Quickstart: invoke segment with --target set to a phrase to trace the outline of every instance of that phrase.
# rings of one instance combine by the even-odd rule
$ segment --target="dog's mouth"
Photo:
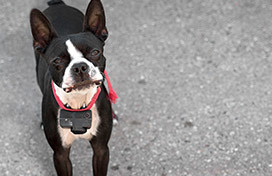
[[[64,88],[63,89],[66,93],[70,93],[73,90],[80,90],[88,88],[90,88],[90,86],[94,84],[99,87],[100,86],[102,85],[102,80],[87,80],[77,83],[70,87]]]

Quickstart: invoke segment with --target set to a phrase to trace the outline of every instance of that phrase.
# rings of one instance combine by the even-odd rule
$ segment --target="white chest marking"
[[[58,131],[60,135],[62,143],[62,146],[66,148],[70,147],[75,140],[79,138],[90,140],[91,140],[93,136],[96,136],[99,124],[100,124],[100,118],[97,109],[96,105],[95,105],[91,108],[92,112],[92,124],[90,129],[88,129],[86,133],[82,134],[73,134],[70,129],[66,128],[62,128],[58,123]],[[58,113],[58,122],[59,120],[59,111]]]

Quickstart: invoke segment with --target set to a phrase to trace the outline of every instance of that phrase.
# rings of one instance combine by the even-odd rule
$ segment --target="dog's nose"
[[[88,72],[88,65],[86,63],[82,62],[83,63],[78,63],[73,65],[72,67],[72,71],[77,74],[84,73]]]

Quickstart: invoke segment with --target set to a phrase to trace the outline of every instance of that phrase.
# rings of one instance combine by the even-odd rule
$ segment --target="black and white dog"
[[[58,175],[68,176],[72,175],[72,166],[69,157],[70,148],[74,140],[81,138],[89,140],[94,152],[93,157],[93,172],[95,176],[107,175],[107,171],[109,159],[109,152],[108,143],[112,129],[112,112],[111,103],[106,89],[103,83],[106,59],[103,55],[103,51],[104,41],[107,39],[108,33],[105,23],[105,16],[102,4],[99,0],[91,0],[86,11],[85,17],[79,10],[66,5],[60,0],[51,0],[47,9],[42,12],[36,9],[32,10],[30,16],[31,29],[33,37],[33,46],[35,51],[37,79],[40,89],[43,95],[42,104],[42,120],[46,137],[50,145],[54,152],[53,158],[56,171]]]

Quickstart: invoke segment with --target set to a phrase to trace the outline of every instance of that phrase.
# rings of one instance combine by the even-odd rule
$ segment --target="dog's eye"
[[[97,49],[93,49],[90,53],[91,56],[94,57],[98,56],[100,53],[101,52]]]
[[[62,68],[63,67],[61,63],[62,61],[63,60],[59,57],[56,57],[53,61],[52,59],[52,64],[56,69],[56,70],[60,71]]]
[[[61,62],[61,58],[59,57],[57,57],[53,59],[52,63],[55,64],[60,64]]]
[[[101,53],[101,51],[99,50],[94,48],[94,49],[91,50],[86,56],[86,58],[92,61],[98,61],[100,57],[99,57]]]

